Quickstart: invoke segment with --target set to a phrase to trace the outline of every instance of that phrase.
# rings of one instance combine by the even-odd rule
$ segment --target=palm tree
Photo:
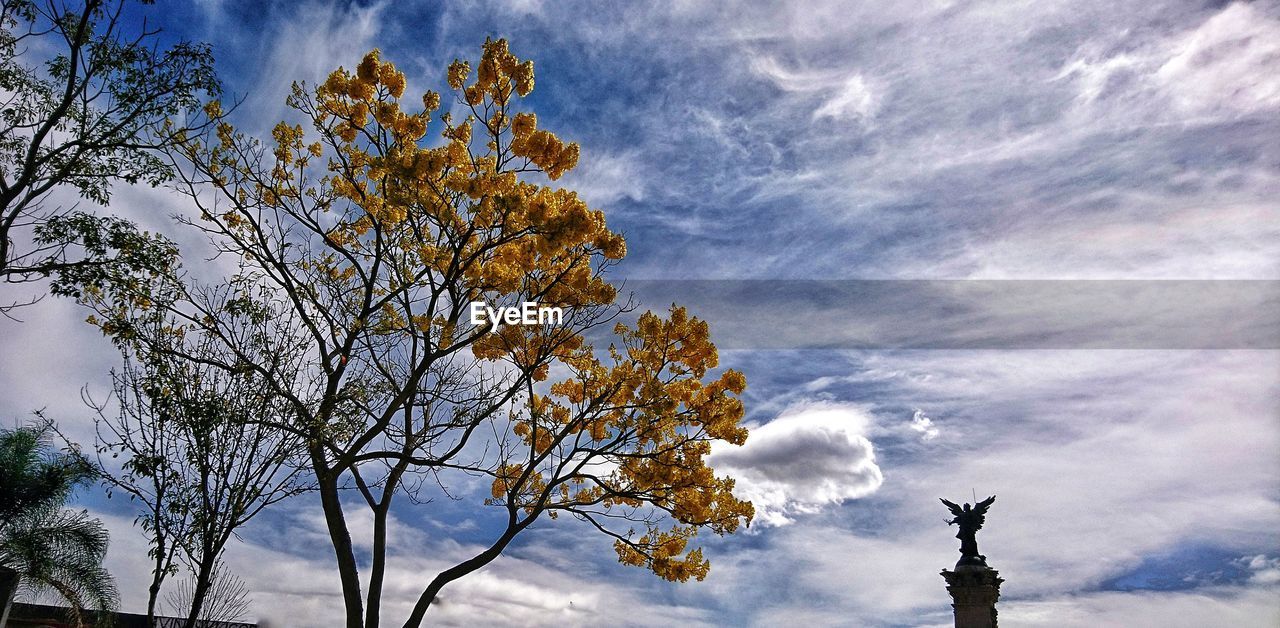
[[[52,424],[44,421],[35,425],[0,431],[0,566],[15,571],[25,592],[36,594],[51,591],[68,601],[72,623],[83,624],[85,610],[107,611],[114,609],[118,595],[113,580],[102,566],[108,543],[108,534],[101,521],[89,517],[88,512],[65,509],[64,504],[76,488],[93,480],[97,473],[80,455],[53,451],[51,445]]]

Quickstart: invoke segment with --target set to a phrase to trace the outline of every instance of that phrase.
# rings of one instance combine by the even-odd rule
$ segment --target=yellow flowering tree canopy
[[[623,237],[608,228],[604,214],[555,182],[579,162],[579,147],[540,127],[536,116],[516,107],[534,88],[533,62],[518,59],[501,39],[487,41],[476,66],[457,60],[447,69],[446,90],[409,98],[406,75],[373,50],[352,70],[339,68],[314,90],[295,84],[287,104],[298,114],[260,142],[223,120],[212,135],[190,138],[179,156],[187,192],[202,214],[197,224],[241,270],[225,284],[199,287],[188,281],[174,305],[160,305],[180,333],[218,338],[226,347],[224,368],[262,373],[294,409],[282,428],[306,437],[340,571],[349,626],[376,624],[386,559],[385,530],[392,497],[406,494],[417,502],[449,489],[451,474],[488,477],[487,505],[506,527],[482,553],[439,574],[426,585],[407,625],[416,625],[442,586],[492,561],[519,531],[563,513],[612,538],[620,560],[676,582],[705,577],[709,563],[691,541],[699,529],[730,534],[752,518],[752,506],[732,496],[733,479],[716,475],[704,462],[713,440],[743,443],[742,373],[718,368],[707,324],[677,306],[662,314],[646,312],[631,326],[618,321],[628,309],[606,278],[607,270],[627,253]],[[375,530],[368,592],[363,592],[340,490],[356,489],[373,513]],[[472,326],[469,315],[472,302],[498,307],[530,302],[563,309],[563,321],[531,325]],[[104,331],[130,334],[135,304],[102,308]],[[606,348],[587,343],[591,332],[616,336]],[[216,102],[205,113],[223,118]]]

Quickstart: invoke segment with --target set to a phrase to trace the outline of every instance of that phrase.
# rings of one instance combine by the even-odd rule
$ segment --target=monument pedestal
[[[1003,581],[996,570],[984,565],[957,565],[954,571],[944,569],[940,572],[947,582],[947,589],[953,600],[955,628],[997,628],[997,618],[996,603],[999,597],[999,587]]]

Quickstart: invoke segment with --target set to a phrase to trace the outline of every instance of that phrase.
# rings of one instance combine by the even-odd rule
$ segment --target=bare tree
[[[242,580],[226,568],[225,564],[219,561],[212,573],[211,581],[206,591],[197,622],[197,626],[206,626],[216,623],[243,623],[247,618],[252,601],[249,592]],[[182,579],[177,588],[165,597],[172,614],[186,616],[195,605],[197,582],[195,578]]]
[[[164,321],[153,318],[148,323],[152,341],[164,337],[165,346],[123,342],[125,364],[113,372],[115,409],[84,396],[98,414],[99,455],[125,456],[121,471],[104,475],[110,487],[124,492],[144,506],[138,521],[151,540],[152,578],[149,589],[147,617],[153,618],[164,579],[184,562],[193,574],[187,608],[182,611],[190,628],[202,615],[207,598],[217,587],[218,564],[226,545],[241,527],[268,506],[306,490],[296,458],[305,450],[297,436],[270,427],[283,410],[281,399],[260,376],[250,371],[232,372],[208,364],[219,357],[211,342],[185,343],[183,337],[162,330]],[[180,352],[192,359],[175,357]]]

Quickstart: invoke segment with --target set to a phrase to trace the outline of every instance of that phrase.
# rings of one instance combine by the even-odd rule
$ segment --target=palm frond
[[[85,610],[107,611],[115,608],[118,595],[113,579],[101,565],[108,549],[109,536],[101,521],[89,516],[88,512],[64,509],[63,504],[75,487],[95,477],[92,468],[74,453],[51,452],[50,444],[51,424],[46,423],[0,431],[0,524],[0,564],[18,572],[24,595],[36,595],[52,592],[68,601],[72,622],[81,623]]]

